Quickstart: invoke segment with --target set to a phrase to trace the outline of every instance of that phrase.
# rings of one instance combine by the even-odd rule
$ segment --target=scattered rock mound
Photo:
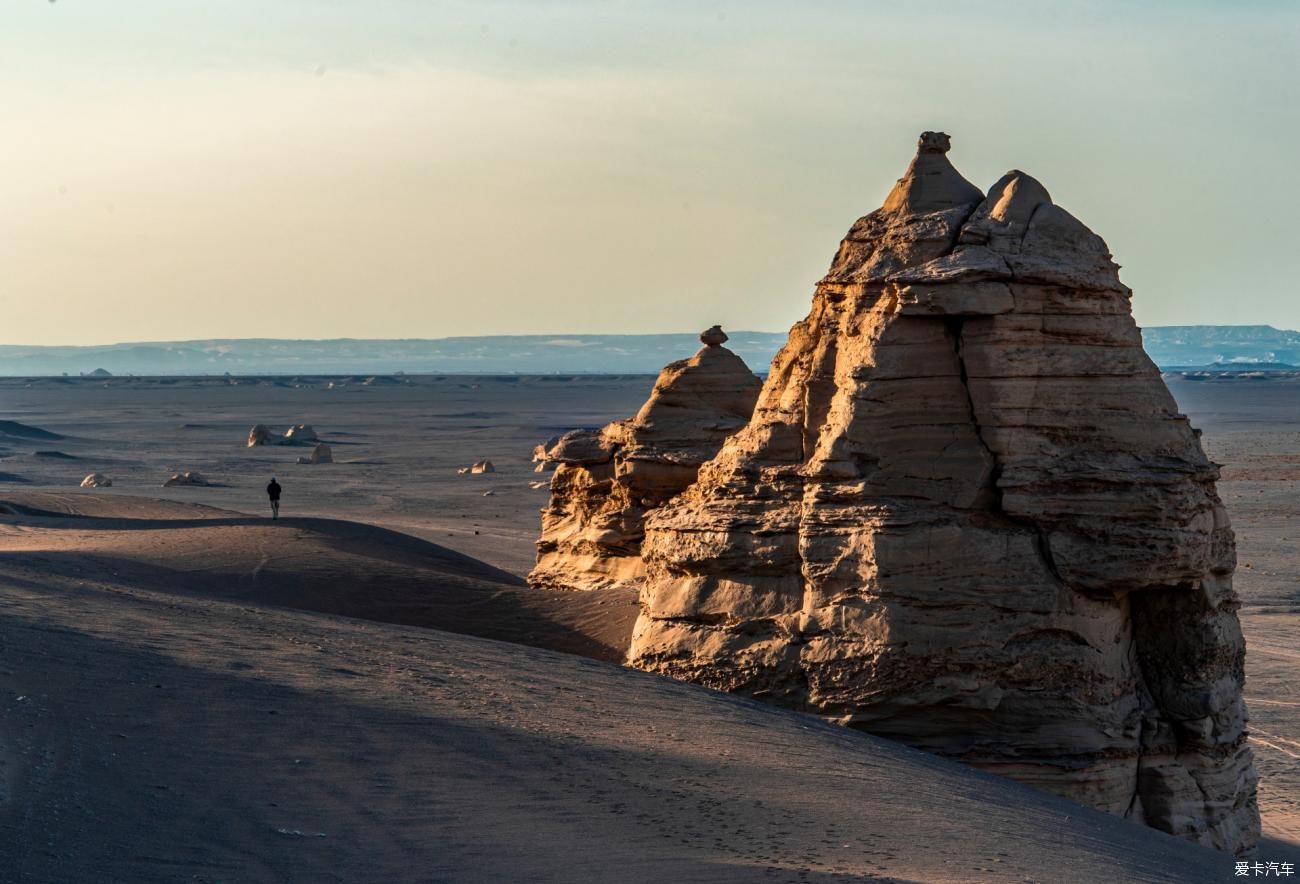
[[[271,444],[278,440],[265,425],[257,424],[252,427],[249,432],[247,442],[247,447],[251,448]]]
[[[174,475],[163,483],[163,487],[188,486],[207,486],[211,484],[206,478],[199,473],[194,471],[186,471]]]
[[[333,463],[332,452],[331,448],[323,442],[316,445],[310,456],[298,458],[298,464],[310,464]]]
[[[113,483],[112,479],[100,473],[96,472],[88,475],[81,481],[80,487],[111,487]]]
[[[643,548],[648,574],[629,661],[639,667],[800,708],[1000,773],[1219,849],[1247,851],[1259,837],[1256,785],[1242,699],[1244,646],[1235,611],[1233,535],[1214,486],[1218,473],[1143,350],[1126,289],[1102,239],[1053,202],[1044,187],[1022,171],[1009,172],[985,196],[950,166],[946,134],[925,133],[917,157],[881,208],[854,223],[814,296],[812,308],[775,359],[751,422],[725,444],[689,491],[651,516]]]
[[[692,357],[664,367],[650,396],[635,418],[614,422],[600,430],[575,430],[557,439],[541,456],[557,467],[550,483],[551,499],[543,511],[537,563],[527,580],[537,588],[591,590],[637,582],[644,574],[641,553],[645,516],[694,482],[699,467],[718,451],[726,437],[744,425],[751,415],[761,383],[738,356],[720,345],[727,337],[717,325],[699,336],[705,345]]]

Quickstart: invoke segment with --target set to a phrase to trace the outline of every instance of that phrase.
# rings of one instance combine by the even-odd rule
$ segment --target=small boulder
[[[332,452],[331,448],[323,442],[316,445],[310,456],[299,457],[297,461],[300,464],[310,464],[333,463]]]
[[[113,484],[112,479],[97,472],[87,475],[81,482],[79,487],[109,487]]]
[[[495,468],[491,460],[483,460],[473,464],[469,470],[471,474],[495,473]]]
[[[715,325],[700,333],[699,340],[708,347],[716,347],[720,346],[728,341],[729,337],[722,329],[720,325]]]

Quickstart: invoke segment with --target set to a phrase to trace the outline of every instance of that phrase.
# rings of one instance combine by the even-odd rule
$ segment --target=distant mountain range
[[[1142,330],[1145,349],[1155,362],[1163,368],[1222,365],[1227,367],[1256,368],[1268,363],[1280,364],[1282,368],[1300,365],[1300,331],[1279,329],[1266,325],[1201,325],[1152,327]]]
[[[689,356],[700,346],[694,333],[645,335],[551,335],[454,337],[434,339],[386,340],[337,339],[327,340],[230,339],[81,346],[38,346],[0,345],[0,376],[89,375],[101,370],[114,375],[327,374],[428,373],[501,374],[603,373],[622,374],[656,373],[668,362]],[[1264,326],[1215,326],[1150,327],[1143,331],[1146,350],[1161,368],[1206,368],[1272,369],[1300,365],[1300,332]],[[758,372],[764,372],[787,336],[785,332],[732,331],[728,345]]]

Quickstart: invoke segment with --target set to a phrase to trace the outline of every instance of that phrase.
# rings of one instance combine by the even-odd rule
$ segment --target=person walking
[[[278,519],[279,507],[279,503],[282,489],[275,477],[272,477],[266,489],[270,502],[273,519]]]

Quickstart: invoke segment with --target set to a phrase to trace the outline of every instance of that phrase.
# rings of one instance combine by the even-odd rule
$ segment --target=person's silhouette
[[[272,477],[266,489],[270,501],[273,519],[278,519],[279,507],[279,503],[282,490],[275,477]]]

